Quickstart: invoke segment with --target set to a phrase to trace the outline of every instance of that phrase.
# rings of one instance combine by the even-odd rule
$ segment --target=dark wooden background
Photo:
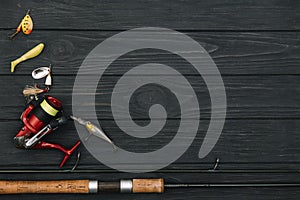
[[[295,0],[273,0],[261,1],[257,0],[235,1],[214,0],[208,1],[167,0],[147,1],[77,1],[73,0],[57,1],[25,1],[12,0],[1,3],[0,10],[1,23],[0,28],[0,131],[0,170],[53,170],[53,173],[40,172],[36,173],[1,173],[1,179],[78,179],[83,178],[109,180],[132,177],[164,177],[169,182],[203,182],[207,183],[250,182],[300,182],[300,174],[295,172],[285,173],[277,171],[285,169],[297,171],[300,167],[300,136],[299,132],[300,108],[300,13],[300,2]],[[171,28],[184,33],[196,40],[208,51],[220,70],[226,89],[228,106],[226,122],[220,139],[211,153],[201,161],[197,155],[209,122],[210,108],[207,90],[201,76],[195,73],[188,64],[181,59],[167,52],[151,50],[140,50],[121,57],[106,72],[98,87],[97,104],[96,108],[101,126],[121,147],[133,151],[150,151],[171,140],[180,119],[176,103],[171,103],[167,93],[153,86],[140,91],[133,99],[132,116],[140,124],[149,122],[147,108],[156,102],[169,107],[168,126],[153,140],[136,143],[134,139],[122,140],[122,133],[115,123],[111,114],[110,105],[111,90],[119,77],[130,67],[151,61],[166,64],[173,67],[185,75],[197,92],[201,110],[201,121],[198,135],[190,148],[178,161],[158,172],[143,174],[134,174],[120,173],[105,166],[93,158],[82,145],[80,149],[82,156],[78,170],[97,169],[100,173],[63,173],[55,172],[62,157],[59,152],[52,150],[21,150],[14,147],[12,139],[21,126],[19,117],[24,108],[23,87],[28,84],[32,84],[31,71],[38,66],[53,65],[54,84],[50,93],[63,101],[66,113],[71,113],[71,97],[73,84],[77,71],[83,60],[92,49],[103,40],[122,31],[146,26]],[[51,199],[55,198],[72,199],[184,199],[300,199],[300,188],[249,188],[216,188],[167,190],[165,194],[157,195],[58,195],[13,195],[1,196],[1,199]],[[17,25],[28,9],[31,9],[31,15],[34,21],[34,31],[30,36],[18,35],[13,42],[6,37]],[[39,57],[18,65],[14,74],[10,73],[10,61],[14,59],[39,42],[45,42],[45,50]],[[70,147],[78,138],[74,125],[72,121],[47,139]],[[218,172],[190,173],[195,169],[211,169],[217,156],[221,162]],[[226,173],[221,171],[229,169],[263,170],[268,168],[274,172],[262,173],[255,172],[241,173]],[[70,169],[75,159],[74,155],[64,169]],[[148,102],[149,96],[154,97],[155,102]]]

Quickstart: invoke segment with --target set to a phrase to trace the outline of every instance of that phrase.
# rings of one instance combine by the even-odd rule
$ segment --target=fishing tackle
[[[26,106],[29,103],[34,100],[38,100],[38,96],[36,95],[44,93],[49,91],[49,87],[47,87],[43,89],[39,88],[36,84],[33,86],[28,86],[27,84],[23,90],[23,94],[25,98]]]
[[[112,142],[112,141],[104,132],[100,127],[98,127],[90,122],[91,121],[84,120],[71,115],[70,118],[77,122],[78,123],[84,126],[86,126],[85,127],[89,133],[89,135],[84,139],[87,140],[89,139],[91,135],[93,135],[109,143],[113,146],[114,149],[117,149],[116,145]]]
[[[28,86],[28,85],[24,88],[23,93],[24,97],[30,97],[28,96],[34,95],[34,96],[39,94],[44,93],[49,91],[49,88],[47,87],[43,89],[40,88],[36,85],[32,86]]]
[[[17,65],[22,62],[35,57],[39,55],[43,50],[44,49],[44,45],[45,44],[41,43],[39,44],[20,57],[17,59],[11,62],[11,72],[14,72],[14,70],[16,66]]]
[[[67,149],[58,144],[54,144],[42,141],[41,139],[45,136],[51,133],[51,132],[67,122],[67,117],[63,116],[62,103],[57,99],[51,96],[45,96],[40,100],[33,100],[30,104],[21,115],[21,119],[24,125],[14,138],[15,143],[16,147],[28,149],[32,148],[37,149],[56,149],[62,151],[65,155],[59,167],[62,167],[74,151],[79,145],[81,141],[77,141],[75,145],[71,149]]]
[[[9,36],[9,37],[11,40],[22,30],[23,33],[27,35],[31,34],[31,33],[33,29],[33,21],[29,14],[30,10],[28,10],[26,14],[22,20],[19,25],[16,29],[16,32]]]
[[[45,83],[46,86],[51,86],[52,85],[52,81],[51,72],[52,68],[51,63],[49,67],[49,72],[46,78]]]
[[[35,79],[40,79],[46,77],[45,81],[45,85],[47,86],[51,86],[52,85],[51,68],[51,66],[52,68],[51,63],[49,67],[41,67],[34,70],[33,69],[32,76]]]
[[[227,188],[258,187],[262,188],[271,187],[300,187],[300,183],[275,183],[271,182],[267,183],[177,183],[165,183],[165,179],[161,178],[149,178],[145,179],[141,178],[135,178],[131,179],[122,179],[118,181],[112,182],[103,182],[103,181],[83,179],[84,180],[59,180],[37,181],[23,181],[1,180],[0,183],[0,194],[29,194],[27,193],[35,194],[39,193],[48,194],[81,194],[126,193],[164,193],[168,189],[193,188]]]

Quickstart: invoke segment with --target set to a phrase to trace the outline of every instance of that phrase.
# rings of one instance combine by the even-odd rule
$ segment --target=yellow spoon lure
[[[16,30],[17,31],[8,37],[12,40],[22,29],[22,31],[23,33],[27,35],[31,34],[31,33],[33,29],[33,21],[29,14],[30,10],[28,10],[28,11],[20,23]]]

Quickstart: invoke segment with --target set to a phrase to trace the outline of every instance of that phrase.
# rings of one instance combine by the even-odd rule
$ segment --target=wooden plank
[[[198,153],[204,137],[206,133],[209,121],[200,121],[199,131],[193,143],[181,158],[166,169],[210,169],[214,164],[216,157],[221,159],[220,169],[291,169],[298,170],[300,161],[300,151],[298,147],[300,139],[298,132],[300,126],[297,120],[227,120],[221,136],[218,142],[212,151],[205,159],[198,159]],[[1,139],[2,142],[0,158],[1,162],[0,169],[22,169],[26,168],[33,169],[58,169],[58,165],[63,156],[62,154],[54,150],[25,150],[15,148],[12,139],[17,132],[21,127],[21,123],[14,121],[2,121],[0,124],[2,130]],[[178,120],[168,120],[167,125],[158,134],[153,137],[144,139],[140,139],[129,136],[118,128],[114,121],[108,120],[99,121],[105,131],[117,145],[126,150],[133,152],[150,152],[161,148],[170,142],[177,133],[177,128]],[[73,123],[70,122],[45,139],[48,141],[62,144],[67,147],[71,147],[79,138]],[[92,156],[82,145],[79,150],[82,154],[79,169],[109,169],[97,161]],[[68,163],[66,169],[71,168],[76,156],[74,155]]]
[[[203,80],[185,61],[164,51],[153,51],[145,50],[137,51],[122,57],[112,65],[99,85],[96,108],[101,125],[117,144],[126,149],[139,152],[155,150],[170,141],[175,133],[180,116],[178,109],[171,109],[167,127],[155,137],[143,141],[126,136],[116,125],[110,112],[110,95],[115,82],[130,67],[149,62],[155,62],[169,65],[188,77],[198,95],[201,108],[201,120],[198,134],[192,145],[184,155],[167,169],[211,169],[217,156],[222,160],[219,169],[299,169],[299,162],[299,111],[298,96],[299,74],[299,2],[270,0],[266,1],[244,1],[226,2],[220,0],[206,1],[132,1],[124,3],[120,1],[69,1],[41,1],[22,2],[13,0],[1,4],[0,15],[4,20],[0,26],[0,65],[2,69],[0,75],[0,106],[0,127],[2,131],[0,153],[0,169],[56,169],[63,155],[52,150],[30,151],[16,149],[11,140],[21,126],[18,116],[23,109],[22,87],[26,84],[32,84],[30,73],[34,67],[52,64],[55,83],[50,93],[62,99],[67,113],[71,113],[71,91],[76,72],[89,51],[105,39],[124,30],[146,26],[165,27],[182,31],[197,41],[210,53],[222,74],[226,88],[228,104],[228,115],[222,135],[212,152],[204,160],[197,159],[198,152],[209,123],[210,109],[208,94]],[[64,174],[60,173],[42,174],[1,174],[1,179],[42,179],[89,178],[107,180],[137,176],[150,177],[163,177],[172,182],[192,181],[211,182],[300,182],[299,173],[191,173],[158,173],[136,175],[123,173],[78,173]],[[299,199],[300,195],[297,188],[233,188],[218,189],[206,188],[201,190],[197,189],[174,190],[162,195],[138,195],[133,198],[154,199],[182,199],[182,195],[187,199]],[[156,100],[172,108],[176,103],[167,104],[170,100],[163,89],[161,94],[152,87],[142,92],[133,100],[134,104],[132,115],[139,125],[148,123],[148,109],[152,102],[147,101],[148,97],[162,95]],[[18,23],[28,8],[32,10],[35,27],[33,34],[27,37],[21,34],[12,42],[7,39],[7,35]],[[9,62],[39,42],[45,42],[46,48],[41,56],[18,66],[15,74],[9,74]],[[78,138],[74,125],[70,123],[47,138],[51,141],[61,143],[68,147],[74,144]],[[92,157],[85,148],[81,145],[82,158],[78,169],[102,169],[111,171]],[[45,199],[61,198],[66,199],[99,199],[99,195],[44,195]],[[41,195],[6,195],[0,199],[40,199]],[[110,199],[132,199],[133,195],[105,195]],[[90,83],[83,83],[83,95],[90,95],[86,87]],[[74,155],[65,168],[71,168],[75,160]],[[188,112],[189,117],[195,117]]]
[[[226,90],[227,100],[227,119],[280,119],[285,118],[294,119],[299,118],[299,87],[300,81],[299,76],[281,76],[283,77],[274,76],[246,76],[223,77]],[[150,85],[139,90],[131,98],[130,108],[131,116],[135,119],[149,119],[148,112],[151,105],[158,103],[164,106],[168,109],[168,119],[179,119],[183,115],[191,119],[195,117],[194,108],[187,109],[184,113],[181,113],[178,102],[173,94],[166,89],[155,85]],[[1,115],[0,119],[9,119],[14,120],[18,119],[25,106],[22,94],[23,87],[27,84],[32,85],[34,80],[29,76],[12,76],[1,77],[0,82],[1,87],[0,91]],[[119,76],[105,76],[101,81],[97,90],[95,107],[100,119],[113,119],[111,108],[111,95]],[[62,101],[65,109],[66,113],[72,113],[72,96],[73,84],[75,77],[71,76],[53,76],[54,85],[48,94],[56,97]],[[201,119],[210,119],[211,109],[209,93],[203,80],[198,76],[186,76],[189,82],[196,92],[201,113]],[[79,96],[95,95],[89,91],[92,84],[88,75],[87,78],[82,84]],[[125,112],[119,111],[119,118],[127,119],[128,117]],[[184,105],[189,105],[193,98],[188,98]],[[87,112],[81,117],[90,118],[91,114]],[[120,86],[124,88],[122,94],[127,94],[128,90],[124,86]],[[169,82],[182,88],[181,84]],[[86,107],[83,105],[79,105],[83,111]],[[138,79],[143,77],[132,77]],[[156,117],[158,120],[162,117]],[[10,86],[6,86],[8,82]],[[44,82],[41,79],[40,83]]]
[[[78,194],[74,195],[65,195],[61,194],[55,195],[43,195],[43,198],[51,199],[56,198],[68,200],[78,199],[79,200],[96,200],[101,197],[109,199],[119,199],[130,200],[133,198],[143,199],[145,200],[160,199],[177,200],[183,197],[190,200],[197,200],[201,198],[209,199],[222,200],[240,199],[251,200],[265,200],[282,199],[299,200],[299,190],[292,188],[228,188],[219,188],[215,189],[207,188],[202,189],[185,189],[181,190],[169,191],[164,194],[137,194],[133,195],[127,194],[120,194],[82,195]],[[38,194],[33,195],[8,195],[0,197],[4,200],[17,200],[21,198],[25,200],[39,200],[42,196]]]
[[[270,74],[282,75],[287,74],[300,74],[299,65],[299,32],[183,32],[185,33],[203,46],[213,59],[217,66],[223,76],[230,75],[246,75],[253,74],[257,75]],[[10,70],[10,62],[40,42],[45,42],[45,48],[43,53],[39,57],[18,65],[14,74],[30,74],[33,69],[38,66],[46,66],[51,63],[53,66],[53,73],[63,75],[72,75],[76,74],[84,59],[92,49],[103,41],[120,32],[92,31],[35,31],[31,36],[18,35],[14,41],[9,41],[8,37],[9,31],[0,31],[0,39],[1,45],[0,54],[2,59],[0,60],[1,74],[11,75]],[[120,57],[117,61],[113,62],[105,73],[109,75],[121,75],[133,67],[150,62],[164,64],[170,66],[185,75],[192,75],[199,74],[192,66],[183,59],[175,54],[160,50],[155,50],[143,49],[131,52]],[[89,67],[84,73],[91,73]]]
[[[195,30],[295,30],[299,29],[299,17],[298,13],[299,5],[298,1],[270,0],[262,2],[258,0],[252,1],[241,1],[229,2],[220,0],[206,1],[198,1],[194,0],[188,1],[161,1],[131,1],[124,3],[122,0],[114,1],[105,0],[100,2],[88,1],[48,1],[41,4],[40,1],[30,1],[22,2],[15,0],[3,2],[1,6],[1,18],[10,20],[4,20],[1,24],[1,28],[15,28],[27,10],[30,9],[35,23],[35,29],[67,29],[88,30],[92,29],[101,30],[113,30],[128,29],[147,26],[156,27],[165,27],[174,29]]]

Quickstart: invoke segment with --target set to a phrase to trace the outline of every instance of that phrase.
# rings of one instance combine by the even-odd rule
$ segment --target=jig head
[[[78,123],[84,126],[89,133],[89,135],[84,139],[87,140],[88,140],[91,135],[93,135],[111,144],[116,151],[117,147],[116,146],[111,140],[104,132],[100,127],[98,127],[90,122],[91,121],[84,120],[80,118],[78,118],[74,116],[71,116],[69,117]]]
[[[31,33],[33,29],[33,21],[29,14],[30,10],[28,10],[26,14],[22,20],[19,25],[16,29],[16,32],[9,36],[9,37],[11,40],[22,30],[23,33],[27,35],[31,34]]]

